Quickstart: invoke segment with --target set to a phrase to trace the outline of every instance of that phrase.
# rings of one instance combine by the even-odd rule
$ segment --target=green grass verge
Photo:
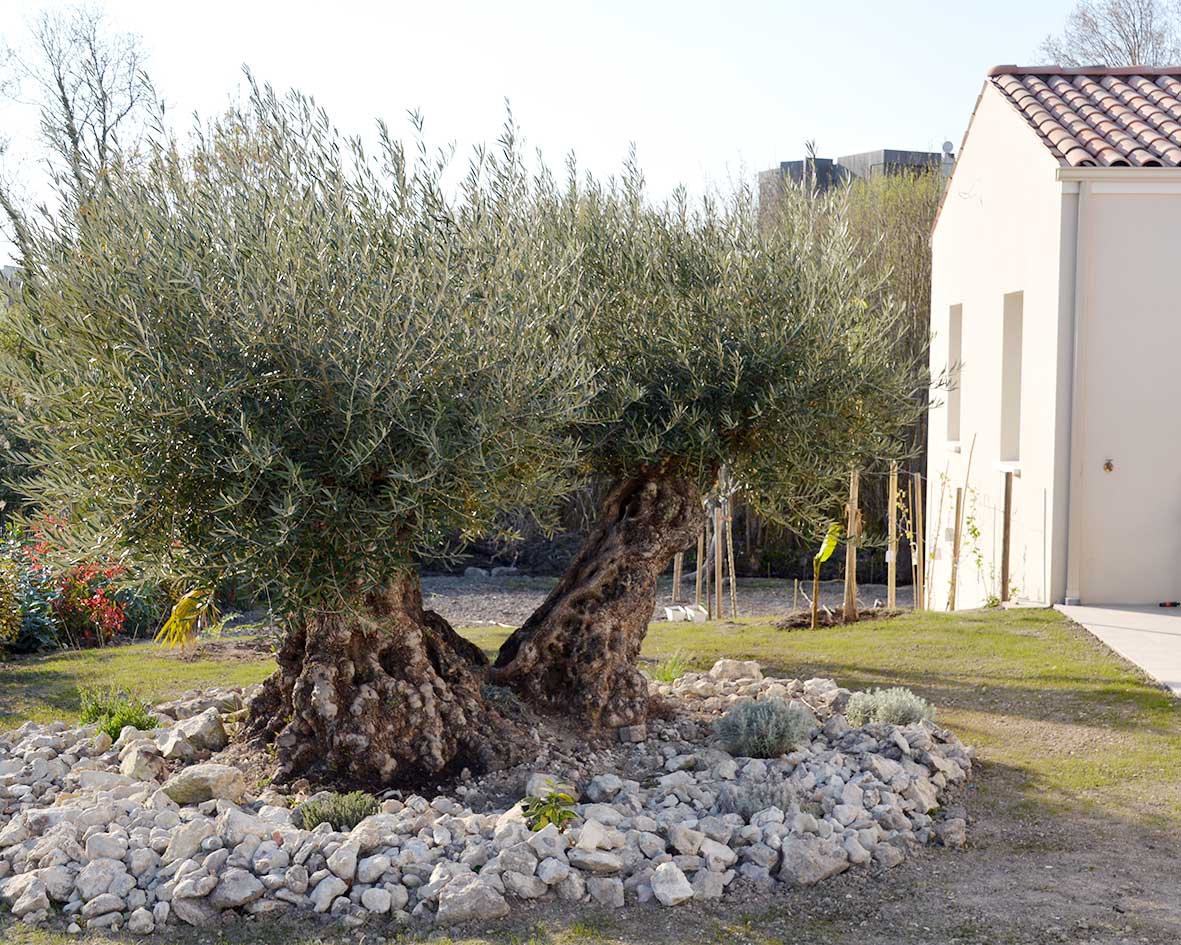
[[[850,689],[899,685],[908,687],[937,705],[940,722],[953,728],[991,766],[992,776],[979,794],[989,804],[1035,808],[1119,809],[1125,816],[1150,824],[1181,823],[1181,704],[1054,610],[1016,609],[943,614],[925,613],[820,630],[780,631],[757,619],[706,623],[653,623],[642,653],[654,665],[677,654],[698,670],[723,657],[758,660],[770,673],[795,677],[830,676]],[[478,628],[464,632],[486,649],[493,650],[506,633],[498,628]]]
[[[61,719],[73,722],[78,721],[80,706],[80,689],[110,688],[128,690],[154,703],[175,698],[178,693],[207,686],[248,685],[262,680],[274,669],[271,659],[209,658],[182,659],[173,652],[150,642],[74,652],[61,652],[9,661],[0,665],[0,729],[14,727],[27,720],[45,722]]]
[[[765,622],[657,623],[651,627],[642,653],[650,670],[675,657],[691,668],[706,668],[721,656],[757,660],[772,673],[796,677],[831,676],[850,689],[898,685],[909,687],[938,706],[939,718],[978,750],[990,773],[976,791],[983,803],[1021,809],[1118,809],[1127,817],[1150,824],[1181,823],[1181,704],[1054,611],[1021,609],[953,614],[910,614],[894,619],[812,631],[778,631]],[[274,667],[270,658],[219,651],[216,645],[195,660],[183,660],[151,643],[17,660],[0,666],[0,727],[12,727],[26,720],[77,719],[80,688],[102,686],[130,689],[155,702],[206,685],[244,685],[262,680]],[[509,631],[482,626],[463,631],[485,649],[493,652]]]

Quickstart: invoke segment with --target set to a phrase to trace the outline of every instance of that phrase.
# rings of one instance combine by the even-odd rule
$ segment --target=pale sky
[[[149,71],[171,109],[174,123],[185,126],[191,113],[219,111],[242,85],[243,63],[262,80],[312,93],[345,131],[369,134],[376,116],[402,128],[407,109],[421,109],[433,140],[458,143],[461,156],[473,143],[495,141],[508,97],[527,141],[557,166],[572,149],[582,165],[602,174],[616,172],[633,141],[654,195],[664,195],[681,182],[694,194],[803,155],[805,139],[815,139],[822,158],[885,147],[937,151],[946,138],[958,146],[988,67],[1002,63],[1030,64],[1044,35],[1060,30],[1072,0],[994,0],[968,3],[846,0],[828,3],[760,0],[649,2],[535,2],[531,0],[403,2],[323,2],[107,0],[101,4],[115,27],[139,34],[149,54]],[[15,142],[8,172],[35,194],[42,185],[31,159],[37,118],[32,110],[0,105],[0,129]],[[21,42],[27,20],[52,2],[1,0],[0,35],[11,45]],[[0,261],[11,253],[0,240]]]

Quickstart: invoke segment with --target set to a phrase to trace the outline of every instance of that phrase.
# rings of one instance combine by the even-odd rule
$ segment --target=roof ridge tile
[[[989,71],[990,81],[1019,112],[1059,162],[1065,166],[1098,166],[1181,167],[1181,67],[1160,68],[1132,67],[1122,68],[1037,66],[1033,67],[1001,66]]]

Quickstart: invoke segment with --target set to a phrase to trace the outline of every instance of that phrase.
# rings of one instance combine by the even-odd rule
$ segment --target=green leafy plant
[[[11,560],[0,558],[0,647],[7,647],[19,638],[22,625],[22,616],[17,579],[17,568]]]
[[[150,703],[125,690],[84,688],[79,690],[80,706],[80,719],[85,724],[97,724],[99,730],[105,732],[113,739],[117,739],[124,728],[130,726],[142,730],[149,730],[156,727],[158,720],[152,713]]]
[[[799,703],[773,697],[763,699],[742,701],[733,706],[716,724],[716,730],[725,748],[730,754],[741,757],[767,758],[779,756],[793,750],[808,739],[818,725],[811,711]]]
[[[292,816],[303,829],[310,830],[322,823],[327,823],[337,832],[346,832],[352,829],[365,819],[379,811],[380,805],[376,797],[364,791],[355,791],[344,794],[333,793],[308,801],[296,808]]]
[[[525,818],[532,831],[539,831],[552,824],[562,833],[576,816],[573,808],[575,801],[569,793],[558,789],[557,783],[551,780],[548,784],[550,790],[543,796],[527,796],[522,801]]]
[[[885,688],[854,693],[850,699],[845,712],[846,717],[851,725],[860,726],[870,723],[884,723],[901,726],[924,720],[934,720],[936,712],[934,706],[905,687]]]
[[[652,672],[652,677],[660,682],[671,683],[682,676],[691,669],[691,664],[681,651],[677,651],[658,663]]]
[[[811,606],[811,629],[816,629],[818,624],[819,596],[819,587],[821,566],[832,556],[840,540],[842,529],[840,523],[832,522],[829,526],[820,548],[813,558],[813,590]]]
[[[7,590],[0,590],[0,597],[7,598],[1,605],[5,612],[3,630],[0,634],[0,648],[16,653],[27,653],[54,648],[60,645],[59,629],[53,606],[59,590],[40,572],[29,567],[18,541],[11,540],[0,546],[0,580]]]

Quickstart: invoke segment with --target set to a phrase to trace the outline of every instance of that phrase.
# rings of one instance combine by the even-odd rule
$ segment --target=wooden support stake
[[[924,514],[922,480],[921,473],[915,472],[914,477],[915,501],[915,520],[916,542],[918,552],[917,577],[914,606],[916,610],[922,610],[926,608],[926,577],[925,573],[926,553],[926,546],[924,528]]]
[[[857,550],[859,542],[861,518],[858,506],[859,496],[859,471],[855,469],[851,472],[849,498],[847,508],[845,581],[844,589],[843,622],[857,622]]]
[[[714,584],[715,610],[717,619],[721,619],[723,615],[723,559],[722,526],[722,513],[720,504],[714,508],[714,564],[715,580]]]
[[[888,504],[889,512],[887,562],[887,607],[892,610],[896,608],[896,567],[898,543],[897,538],[898,471],[898,466],[897,462],[892,462],[890,467],[889,482],[889,500]]]
[[[673,566],[672,592],[671,599],[673,605],[679,603],[684,556],[683,552],[679,552],[674,555]]]
[[[814,631],[818,626],[818,620],[820,589],[819,583],[820,579],[820,567],[814,558],[813,565],[813,591],[811,603],[810,626]]]
[[[712,531],[712,517],[707,522],[707,536],[705,558],[705,604],[707,612],[707,619],[712,620],[714,617],[713,596],[711,592],[713,575],[713,550],[716,537]]]
[[[793,605],[792,612],[795,613],[798,609],[799,585],[799,579],[796,577],[793,581]]]
[[[917,552],[917,536],[915,532],[914,503],[914,483],[912,478],[907,480],[907,520],[909,528],[908,548],[910,555],[912,597],[916,596],[918,583],[917,570],[918,557]],[[912,605],[916,604],[912,599]]]
[[[696,559],[695,602],[694,606],[699,608],[702,603],[702,594],[703,572],[705,557],[705,528],[698,536]]]
[[[1003,529],[1002,537],[1001,578],[1000,599],[1002,603],[1008,602],[1010,598],[1010,550],[1012,507],[1013,475],[1012,471],[1006,471],[1004,481]]]
[[[728,500],[725,519],[727,548],[727,566],[729,573],[729,583],[731,603],[731,616],[737,619],[738,611],[735,566],[734,544],[733,540],[731,506]]]
[[[955,520],[953,538],[952,558],[950,564],[950,571],[948,605],[948,611],[954,611],[956,607],[956,597],[958,570],[962,536],[963,488],[957,486],[955,500]]]

